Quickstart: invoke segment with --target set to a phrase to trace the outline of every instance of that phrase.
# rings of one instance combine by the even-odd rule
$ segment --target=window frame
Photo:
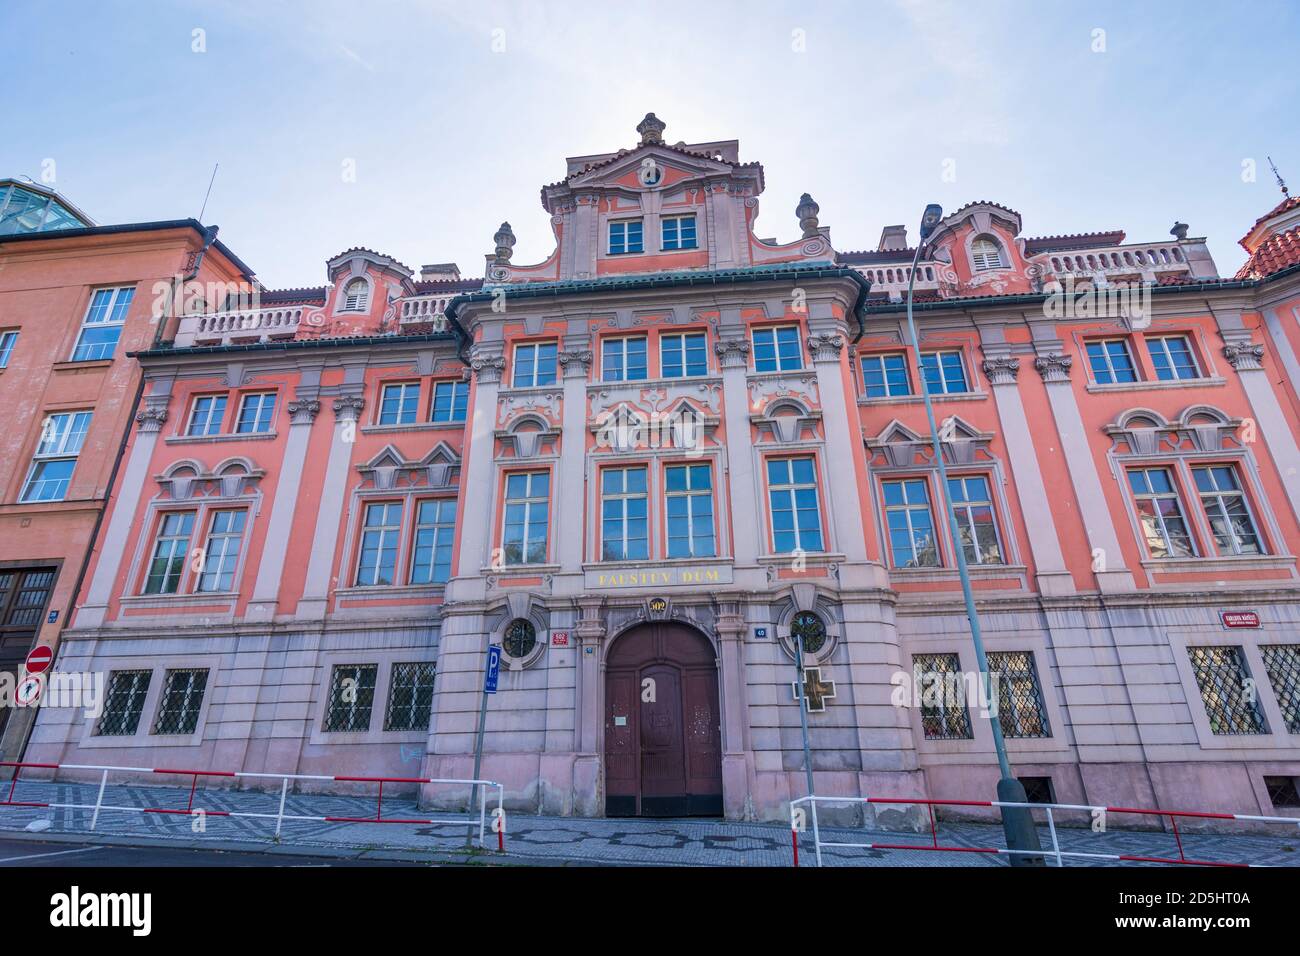
[[[660,377],[665,379],[692,378],[704,377],[710,374],[708,347],[708,331],[699,329],[691,331],[678,331],[662,333],[658,337],[659,347]],[[667,353],[670,348],[680,354],[680,372],[674,374],[668,371]],[[693,367],[688,356],[691,351],[703,352],[703,366],[699,372],[690,371]],[[696,338],[702,339],[702,344],[698,350],[694,348],[692,340]]]
[[[558,341],[554,339],[515,343],[512,353],[511,376],[511,388],[527,388],[546,387],[556,384],[559,378],[558,361]],[[532,349],[530,381],[520,382],[521,352]],[[550,378],[546,381],[538,380],[543,377],[540,373],[543,349],[549,349],[551,353],[548,357],[550,368]]]
[[[662,473],[662,483],[664,546],[664,556],[668,559],[697,559],[718,557],[718,522],[716,492],[712,464],[708,462],[671,462],[663,462]],[[685,514],[677,517],[686,519],[689,554],[673,554],[673,540],[681,540],[681,536],[672,536],[670,523],[674,518],[669,503],[670,499],[685,499]],[[696,553],[696,539],[701,536],[697,533],[696,522],[704,520],[694,513],[694,502],[701,499],[708,500],[709,516],[709,553]],[[668,472],[680,468],[685,474],[685,488],[675,490],[670,488]],[[708,481],[707,489],[697,489],[692,486],[692,475],[695,469],[703,469]]]
[[[766,484],[770,538],[773,554],[782,555],[800,552],[807,554],[827,554],[827,541],[820,489],[820,473],[817,456],[812,454],[776,455],[765,458],[763,462],[764,480]],[[811,509],[798,507],[796,492],[811,490],[814,496],[814,506],[812,510],[817,516],[817,547],[805,547],[803,539],[806,532],[800,528],[798,518],[800,511],[806,512]],[[811,482],[795,481],[794,464],[797,460],[810,462],[813,472]],[[773,483],[771,479],[771,465],[777,462],[784,462],[789,482]],[[777,531],[776,514],[778,510],[789,510],[792,516],[792,530]],[[794,547],[783,551],[778,544],[778,534],[787,535],[794,534]],[[775,497],[779,492],[785,494],[790,505],[788,509],[777,509]]]
[[[553,477],[549,469],[522,469],[503,472],[501,498],[502,503],[500,541],[502,562],[507,566],[518,567],[548,563],[550,552],[550,540],[549,531],[552,514],[551,501]],[[511,504],[523,505],[522,537],[519,542],[520,552],[518,561],[510,561],[510,546],[515,543],[508,537],[511,524],[508,518]],[[539,560],[530,560],[530,531],[534,529],[537,523],[541,523],[544,534],[541,539],[542,554]],[[510,498],[510,478],[525,475],[525,495],[520,498]],[[546,490],[544,495],[533,493],[533,481],[540,476],[545,476]],[[533,515],[539,506],[545,510],[540,522]]]
[[[429,423],[448,425],[464,423],[467,419],[469,394],[469,381],[462,379],[438,379],[431,382],[431,398],[429,416]],[[450,388],[450,397],[447,417],[439,417],[439,391],[444,388]]]
[[[1100,386],[1136,384],[1142,380],[1129,336],[1111,337],[1085,339],[1083,343],[1091,383]],[[1109,346],[1115,344],[1122,345],[1128,364],[1128,373],[1132,375],[1131,379],[1122,381],[1117,378],[1114,362]],[[1101,357],[1104,361],[1109,381],[1102,381],[1095,366],[1091,350],[1093,346],[1101,346]]]
[[[934,497],[930,489],[931,482],[928,475],[899,475],[880,478],[880,504],[891,569],[899,570],[926,570],[946,567],[942,539],[935,508]],[[915,560],[920,552],[912,512],[919,510],[921,503],[908,500],[908,485],[919,484],[925,496],[924,508],[929,518],[935,560],[935,564],[920,564]],[[890,522],[890,513],[900,513],[904,515],[910,550],[912,557],[908,563],[899,564],[893,540],[893,529]],[[888,485],[899,485],[902,496],[902,503],[889,504]]]
[[[666,215],[661,217],[661,251],[687,251],[699,249],[698,234],[698,222],[696,212]],[[689,220],[691,237],[689,246],[683,237],[683,225]],[[675,244],[669,245],[668,226],[673,223],[675,236],[670,240]]]
[[[972,379],[964,348],[959,347],[955,348],[942,348],[920,353],[920,362],[918,373],[921,388],[931,395],[957,395],[972,394]],[[962,378],[962,389],[949,388],[948,373],[944,363],[944,356],[957,356]],[[930,391],[930,382],[926,372],[926,357],[934,357],[936,370],[939,376],[941,388],[936,391]]]
[[[1163,333],[1158,335],[1143,336],[1155,376],[1155,381],[1166,382],[1192,381],[1206,377],[1191,336],[1185,333]],[[1188,375],[1175,374],[1169,377],[1161,376],[1160,366],[1156,359],[1156,343],[1159,343],[1164,360],[1171,371],[1176,371],[1177,367],[1173,361],[1173,356],[1168,347],[1169,340],[1177,340],[1182,342],[1190,361],[1192,374]]]
[[[599,561],[606,562],[642,561],[651,559],[651,536],[650,467],[644,463],[628,462],[604,466],[599,469]],[[607,549],[616,542],[607,537],[606,524],[615,521],[621,529],[621,536],[616,540],[621,553],[611,556]],[[633,473],[640,473],[643,487],[638,491],[628,491],[628,477]],[[607,488],[607,481],[613,474],[621,474],[621,490],[612,491]],[[631,536],[628,529],[638,521],[644,529],[643,536]],[[611,519],[606,512],[609,503],[619,503],[619,515]],[[644,554],[630,554],[630,545],[644,541]],[[642,502],[642,514],[638,516],[631,513],[630,506],[637,501]]]
[[[1209,544],[1219,557],[1261,557],[1270,555],[1267,541],[1258,521],[1239,467],[1235,462],[1198,462],[1189,462],[1192,484],[1200,508],[1209,531]],[[1258,550],[1252,552],[1241,549],[1228,512],[1224,504],[1224,498],[1235,497],[1241,500]],[[1229,529],[1232,549],[1225,552],[1214,529],[1214,521],[1206,505],[1206,497],[1212,497],[1218,500],[1222,516]],[[1209,492],[1202,490],[1197,480],[1197,473],[1201,471],[1208,473],[1213,482],[1215,469],[1227,469],[1236,485],[1235,489],[1226,490],[1216,487]]]
[[[404,498],[381,498],[364,501],[359,518],[356,557],[352,579],[354,588],[376,588],[396,586],[399,578],[399,566],[406,509]],[[378,533],[379,546],[373,549],[376,555],[370,581],[362,581],[367,550],[367,534]],[[388,550],[385,545],[390,532],[392,537],[392,563],[389,581],[379,581],[383,555]],[[385,508],[384,520],[388,520],[392,513],[387,509],[398,508],[396,524],[387,523],[371,525],[367,522],[372,508]]]
[[[205,517],[206,532],[203,545],[201,570],[197,570],[193,577],[193,594],[233,594],[239,591],[239,577],[242,565],[244,540],[248,525],[249,511],[247,507],[221,507],[215,506],[207,510]],[[226,515],[235,516],[236,524],[233,530],[216,531],[217,520]],[[219,559],[219,570],[212,572],[211,565],[213,544],[220,541],[222,549]],[[213,573],[216,585],[221,585],[223,578],[229,577],[229,587],[206,588],[205,583]],[[226,567],[231,560],[234,565]]]
[[[864,397],[871,399],[914,397],[915,393],[912,387],[910,363],[906,352],[892,351],[862,354],[859,358],[859,369],[862,379]],[[889,370],[885,363],[891,359],[898,359],[901,364],[904,391],[894,393],[889,378]],[[884,394],[872,394],[872,386],[868,379],[867,362],[874,361],[879,363],[881,382],[884,388]]]
[[[1005,254],[1003,244],[987,233],[981,233],[971,240],[970,256],[973,274],[993,271],[1010,268],[1008,258]],[[989,263],[988,254],[984,249],[976,249],[981,246],[991,246],[996,257],[996,263]]]
[[[201,729],[204,704],[207,698],[211,673],[211,669],[207,667],[174,667],[164,669],[163,679],[150,731],[150,736],[193,736]],[[163,731],[161,727],[169,701],[169,697],[173,692],[172,682],[175,677],[184,674],[192,675],[189,684],[182,692],[183,697],[182,706],[178,713],[178,719],[192,715],[192,725],[187,729],[182,729]],[[202,674],[202,683],[197,690],[197,702],[193,704],[192,712],[187,709],[195,692],[193,675]],[[182,727],[190,723],[188,720]]]
[[[616,256],[644,253],[644,217],[628,217],[607,220],[606,238],[607,236],[606,255]],[[632,224],[637,227],[638,237],[636,241],[636,248],[632,248],[630,233]],[[615,227],[621,228],[621,248],[615,248]]]
[[[1148,559],[1153,561],[1184,560],[1203,556],[1192,522],[1188,520],[1186,507],[1183,503],[1183,492],[1179,480],[1179,470],[1170,463],[1140,463],[1127,466],[1124,470],[1125,486],[1134,509],[1140,541],[1145,548]],[[1170,497],[1174,499],[1191,554],[1175,554],[1166,525],[1165,517],[1159,510],[1158,503],[1160,499]],[[1134,489],[1131,475],[1141,472],[1144,476],[1153,471],[1164,472],[1169,482],[1172,492],[1139,492]],[[1160,535],[1167,553],[1161,556],[1154,554],[1140,502],[1146,500],[1151,500],[1156,503],[1153,507],[1153,515],[1158,521]],[[1150,478],[1145,477],[1147,487],[1152,488]]]
[[[7,368],[20,335],[20,329],[4,329],[0,331],[0,371]]]
[[[802,350],[803,346],[800,326],[796,324],[784,323],[751,328],[751,346],[753,353],[753,370],[757,373],[775,373],[801,371],[806,367]],[[767,358],[760,358],[760,336],[771,335],[772,360],[774,368],[760,368],[760,361],[766,364]],[[783,359],[782,348],[782,333],[793,332],[794,338],[793,360],[787,355]],[[791,365],[784,364],[791,360],[797,364]]]
[[[370,304],[371,284],[366,278],[358,276],[346,281],[340,291],[341,304],[338,309],[339,312],[347,312],[364,313],[368,311]],[[357,294],[348,291],[360,286],[361,292]]]
[[[382,382],[379,387],[379,400],[374,424],[386,427],[417,424],[419,419],[421,382],[417,380],[401,380],[397,381]],[[395,406],[396,418],[392,421],[384,421],[387,408],[388,396],[391,390],[398,390],[399,397]],[[414,390],[413,397],[410,397],[410,389]],[[410,418],[406,417],[409,410]]]
[[[241,435],[274,434],[278,400],[278,393],[273,390],[261,390],[240,393],[237,413],[232,434]],[[246,413],[251,400],[257,400],[257,410],[252,420],[252,428],[244,429]],[[265,427],[260,427],[265,416]]]
[[[454,574],[456,557],[454,543],[457,525],[456,521],[458,498],[452,494],[416,497],[413,503],[412,525],[409,538],[410,550],[405,577],[408,586],[444,586]],[[421,548],[419,541],[421,531],[432,531],[433,541],[429,546],[430,558],[428,564],[429,580],[416,580],[417,561]],[[447,575],[443,578],[438,578],[440,538],[443,531],[447,531],[451,540],[444,545],[450,550],[447,568]],[[426,505],[436,505],[438,520],[427,523],[421,523],[421,513]],[[452,517],[449,523],[442,520],[442,511],[447,504],[451,506]]]
[[[1006,549],[998,518],[998,504],[994,495],[991,477],[984,473],[961,473],[948,475],[949,486],[948,493],[958,525],[958,540],[953,542],[953,547],[965,547],[959,536],[962,530],[970,530],[975,557],[967,556],[968,565],[984,567],[1006,566]],[[998,557],[996,561],[980,560],[980,549],[972,512],[973,508],[986,506],[989,510]],[[972,502],[968,499],[960,502],[952,497],[952,482],[961,482],[964,491],[967,482],[973,480],[983,481],[986,497],[978,502]]]
[[[182,436],[188,438],[209,437],[224,434],[224,425],[229,403],[229,392],[224,393],[197,393],[191,396],[189,414]],[[220,413],[216,418],[216,430],[212,431],[213,416],[210,410],[205,420],[204,430],[200,432],[193,431],[199,411],[199,403],[210,399],[213,404],[220,403]]]
[[[136,593],[145,597],[163,597],[187,593],[184,589],[193,552],[194,528],[198,521],[198,509],[171,508],[158,510],[154,518],[153,533],[150,539],[152,545],[148,550]],[[180,568],[175,580],[175,587],[167,589],[174,563],[177,559],[176,545],[183,540],[179,534],[165,534],[168,518],[190,518],[183,538],[184,546],[180,555]],[[151,583],[154,579],[153,566],[160,558],[160,551],[165,543],[170,546],[163,572],[159,580],[159,590],[150,590]]]
[[[92,288],[90,300],[80,325],[69,362],[110,361],[114,359],[134,296],[135,285]],[[105,354],[78,356],[86,344],[82,341],[89,329],[115,329],[116,333]],[[91,317],[95,312],[101,293],[109,293],[100,315],[107,316],[92,322]],[[104,343],[92,343],[88,348],[102,347]]]
[[[27,475],[21,487],[18,499],[19,504],[64,502],[79,461],[79,456],[93,423],[93,409],[49,412],[44,420],[36,448],[33,452]],[[37,480],[37,473],[44,471],[43,466],[62,461],[72,462],[66,479],[54,479],[55,484],[63,482],[59,495],[55,497],[32,497],[31,493]],[[59,436],[50,450],[43,451],[53,432],[52,422],[67,418],[68,426]],[[75,450],[70,454],[67,449],[70,437],[79,436]],[[84,415],[85,427],[79,431],[75,428]],[[44,484],[51,479],[41,478],[40,483]]]
[[[647,335],[608,336],[601,340],[601,382],[617,383],[649,380],[649,340]],[[635,377],[629,376],[628,345],[637,342],[642,344],[642,362],[639,367],[642,374]],[[619,366],[611,377],[610,361],[614,358]],[[615,356],[611,354],[610,347],[616,344],[619,346],[619,354]]]

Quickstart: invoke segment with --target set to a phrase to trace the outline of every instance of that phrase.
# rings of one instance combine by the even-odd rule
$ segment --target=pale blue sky
[[[767,181],[757,232],[784,240],[797,237],[794,207],[802,191],[814,194],[837,249],[874,248],[884,225],[916,222],[927,200],[952,208],[981,198],[1018,209],[1028,236],[1124,228],[1132,239],[1163,239],[1177,217],[1208,238],[1221,273],[1232,274],[1245,257],[1235,241],[1280,197],[1264,156],[1270,154],[1300,191],[1299,3],[1278,0],[1243,3],[863,0],[851,2],[494,3],[190,0],[0,0],[6,84],[0,174],[39,177],[52,158],[57,188],[101,224],[196,216],[215,161],[221,165],[204,220],[273,287],[323,284],[325,259],[354,244],[379,249],[417,269],[424,262],[457,261],[466,275],[480,275],[498,223],[509,219],[519,239],[515,262],[540,261],[554,246],[538,189],[564,177],[564,157],[632,146],[637,122],[650,109],[666,121],[668,142],[739,138],[742,160],[763,162]],[[194,29],[206,30],[206,53],[192,52]],[[1243,182],[1242,163],[1257,162],[1257,182]],[[355,161],[356,182],[343,181],[343,161]],[[1093,52],[1096,29],[1105,30],[1105,52]],[[956,182],[943,181],[944,160],[953,160]]]

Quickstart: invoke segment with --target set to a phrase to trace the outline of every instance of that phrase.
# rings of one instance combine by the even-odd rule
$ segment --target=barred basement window
[[[1265,726],[1255,698],[1255,691],[1246,667],[1241,647],[1237,646],[1188,647],[1188,653],[1213,734],[1222,735],[1265,734]]]
[[[110,676],[105,698],[104,711],[96,731],[97,736],[130,736],[136,733],[152,674],[151,670],[114,671]]]
[[[170,670],[166,673],[164,686],[153,733],[161,735],[179,734],[184,735],[193,734],[196,730],[209,672],[205,669]]]
[[[536,644],[536,634],[534,626],[530,621],[521,618],[515,620],[507,627],[503,641],[503,648],[506,654],[517,660],[525,658],[534,648]]]
[[[1032,653],[1024,651],[990,652],[987,657],[991,677],[996,676],[999,702],[998,717],[1004,736],[1010,738],[1038,738],[1051,736]]]
[[[1264,782],[1273,808],[1300,808],[1300,793],[1297,789],[1297,778],[1288,776],[1264,776]]]
[[[432,663],[395,663],[392,668],[390,691],[384,729],[388,731],[426,731],[429,725],[436,665]]]
[[[324,728],[325,732],[368,732],[372,711],[377,669],[377,665],[352,665],[336,665],[333,670],[328,708]]]
[[[974,739],[964,692],[965,688],[958,655],[953,653],[913,655],[914,685],[920,693],[923,732],[926,739]]]
[[[1266,670],[1280,707],[1288,732],[1292,734],[1300,734],[1300,644],[1285,645],[1266,645],[1260,647]]]
[[[1050,804],[1055,802],[1052,782],[1050,777],[1018,777],[1017,779],[1026,790],[1026,803]]]
[[[827,634],[825,626],[819,616],[811,612],[800,612],[793,620],[791,626],[791,638],[793,643],[801,639],[803,649],[806,653],[815,654],[824,646]]]

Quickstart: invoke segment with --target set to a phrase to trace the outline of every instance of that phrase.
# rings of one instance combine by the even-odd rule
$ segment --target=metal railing
[[[1050,803],[1024,803],[1000,801],[938,800],[915,798],[833,797],[812,795],[791,800],[791,829],[794,866],[799,866],[799,838],[810,816],[817,866],[823,866],[823,848],[844,848],[963,853],[1009,856],[1018,855],[1054,859],[1057,867],[1064,867],[1066,857],[1101,861],[1225,867],[1252,867],[1260,864],[1195,859],[1187,857],[1178,825],[1178,819],[1207,819],[1300,826],[1298,818],[1200,811],[1181,811],[1111,806]],[[1129,814],[1168,819],[1177,850],[1177,857],[1162,857],[1131,854],[1086,852],[1061,848],[1057,817],[1053,811],[1089,813],[1095,819],[1100,812],[1106,820],[1113,814]],[[1014,850],[1001,846],[962,846],[940,843],[935,811],[934,807],[1025,808],[1044,812],[1052,846],[1039,850]],[[927,807],[931,839],[929,844],[830,841],[822,839],[817,808],[818,804],[913,805]]]
[[[275,839],[280,839],[285,821],[337,823],[376,823],[383,824],[467,826],[467,818],[407,817],[384,817],[383,812],[384,784],[446,785],[478,788],[478,846],[486,848],[488,789],[496,790],[496,806],[492,815],[492,829],[497,835],[498,850],[504,852],[505,817],[503,785],[495,781],[480,779],[358,776],[139,767],[104,765],[0,761],[0,766],[13,768],[13,776],[5,799],[0,801],[0,807],[42,808],[92,811],[90,830],[96,830],[101,812],[128,812],[146,814],[242,818],[275,820]],[[290,781],[378,784],[375,816],[305,815],[285,812]],[[228,810],[194,806],[200,778],[209,777],[280,781],[278,810],[274,813],[245,810]],[[104,803],[109,773],[191,777],[186,806],[139,807]],[[94,804],[83,803],[19,800],[15,799],[23,769],[100,772],[97,795]],[[30,783],[47,783],[29,778]]]

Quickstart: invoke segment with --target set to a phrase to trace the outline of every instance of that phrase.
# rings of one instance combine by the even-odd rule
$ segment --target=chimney
[[[890,251],[901,251],[907,249],[906,225],[891,225],[883,228],[877,251],[883,252]]]
[[[420,271],[420,281],[455,281],[460,279],[460,270],[455,262],[422,265]]]

